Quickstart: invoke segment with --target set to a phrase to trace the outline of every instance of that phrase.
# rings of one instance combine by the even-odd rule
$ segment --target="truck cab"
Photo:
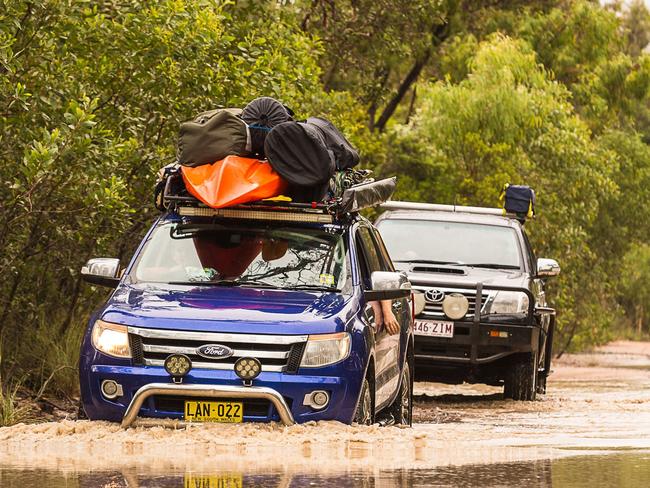
[[[415,362],[419,377],[451,384],[467,382],[504,386],[504,397],[519,400],[534,400],[537,393],[544,393],[551,360],[555,312],[546,302],[545,281],[560,272],[559,264],[549,259],[536,259],[519,216],[505,215],[502,209],[399,202],[389,202],[383,206],[386,210],[376,222],[398,270],[406,271],[416,293],[415,342]]]
[[[396,271],[375,227],[357,213],[334,214],[322,205],[262,204],[219,209],[176,205],[157,218],[127,265],[122,266],[117,259],[91,259],[81,273],[92,284],[113,287],[113,292],[89,320],[80,353],[80,385],[83,410],[91,420],[117,421],[126,427],[134,423],[169,418],[187,422],[256,422],[279,421],[288,424],[322,420],[365,423],[380,421],[410,424],[412,412],[413,348],[411,288],[405,274]],[[391,309],[400,329],[391,335],[382,324],[382,304]]]

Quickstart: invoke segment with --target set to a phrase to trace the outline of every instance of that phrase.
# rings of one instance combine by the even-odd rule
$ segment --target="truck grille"
[[[476,305],[476,290],[468,289],[440,288],[436,287],[413,287],[424,293],[429,290],[438,290],[444,292],[445,294],[458,293],[462,294],[468,299],[469,305],[468,312],[465,318],[470,319],[474,317]],[[425,299],[425,306],[423,312],[417,317],[424,319],[443,319],[446,317],[442,309],[442,303],[434,303]],[[482,308],[484,311],[487,302],[490,297],[490,293],[482,293]]]
[[[295,373],[299,366],[308,336],[222,333],[216,332],[195,332],[129,327],[128,329],[134,364],[149,366],[163,366],[165,358],[171,354],[183,354],[189,357],[194,369],[233,370],[235,361],[242,357],[255,357],[262,363],[262,371]],[[207,344],[218,344],[227,346],[234,350],[234,354],[227,358],[206,358],[197,354],[196,349]]]

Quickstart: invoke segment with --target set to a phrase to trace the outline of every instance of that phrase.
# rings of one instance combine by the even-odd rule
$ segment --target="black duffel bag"
[[[268,97],[260,97],[251,101],[242,111],[241,117],[248,125],[251,136],[252,153],[260,158],[264,158],[264,144],[266,137],[272,128],[284,122],[292,121],[293,111],[274,98]]]
[[[247,156],[251,154],[251,142],[250,135],[247,125],[240,117],[241,109],[227,108],[229,109],[218,109],[200,114],[193,120],[182,123],[180,128],[178,144],[177,159],[180,164],[193,167],[205,164],[211,164],[223,159],[228,155]]]
[[[303,202],[318,201],[322,200],[327,192],[329,181],[335,170],[334,154],[328,148],[322,131],[315,125],[298,122],[284,122],[271,130],[265,140],[264,149],[269,162],[275,171],[290,184],[289,196],[295,201]]]
[[[318,127],[322,131],[327,148],[332,151],[334,156],[337,170],[340,171],[353,168],[359,163],[359,153],[350,143],[340,131],[328,120],[320,117],[311,117],[307,119],[307,123]]]

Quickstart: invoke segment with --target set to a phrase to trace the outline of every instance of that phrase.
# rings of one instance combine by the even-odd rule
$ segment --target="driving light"
[[[91,338],[93,346],[99,351],[109,356],[121,358],[131,358],[131,353],[129,344],[127,328],[126,326],[105,322],[101,320],[97,320],[93,327]]]
[[[167,357],[164,362],[164,367],[168,374],[175,378],[183,377],[190,371],[192,366],[191,361],[188,357],[182,354],[172,354]]]
[[[234,368],[235,372],[239,378],[245,381],[251,381],[257,377],[261,372],[261,364],[258,359],[252,358],[248,358],[244,357],[239,359],[235,363]]]
[[[326,334],[310,335],[304,351],[301,363],[301,367],[320,367],[336,363],[346,358],[350,351],[351,341],[349,332]]]
[[[525,293],[513,291],[498,291],[496,294],[490,308],[490,313],[495,314],[510,314],[523,313],[528,311],[529,303],[528,297]]]
[[[463,295],[459,293],[453,293],[446,295],[442,303],[442,307],[443,311],[447,317],[453,320],[459,320],[465,316],[469,308],[469,303],[467,298]]]
[[[329,402],[330,398],[329,393],[323,390],[316,390],[312,392],[305,395],[303,401],[303,405],[308,406],[316,410],[321,410],[327,406]]]
[[[123,395],[123,390],[122,386],[113,380],[104,380],[101,384],[101,390],[104,397],[108,399],[114,399],[118,397]]]

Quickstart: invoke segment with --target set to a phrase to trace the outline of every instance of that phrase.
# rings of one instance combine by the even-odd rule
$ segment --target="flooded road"
[[[421,488],[451,486],[514,487],[566,486],[595,488],[600,487],[647,487],[650,474],[650,453],[615,453],[608,455],[594,455],[511,463],[486,464],[458,466],[452,465],[432,468],[394,470],[374,469],[324,473],[271,471],[263,473],[223,471],[217,469],[206,472],[188,471],[170,472],[159,474],[133,469],[87,472],[70,472],[35,469],[28,470],[0,469],[0,485],[6,488],[16,488],[30,486],[41,486],[51,488],[90,488],[101,487],[110,488],[159,487],[208,488],[263,487],[293,488],[310,486],[330,488],[365,487],[388,488],[398,486]]]
[[[182,429],[172,423],[156,427],[138,427],[124,432],[118,425],[100,422],[67,421],[0,428],[0,487],[9,486],[103,486],[107,487],[138,486],[236,487],[243,486],[458,486],[647,486],[650,475],[650,343],[614,343],[592,354],[567,356],[553,368],[548,394],[531,403],[501,399],[501,389],[477,385],[451,386],[421,382],[416,384],[415,421],[413,429],[347,426],[336,423],[306,424],[288,427],[277,425],[197,425]]]

